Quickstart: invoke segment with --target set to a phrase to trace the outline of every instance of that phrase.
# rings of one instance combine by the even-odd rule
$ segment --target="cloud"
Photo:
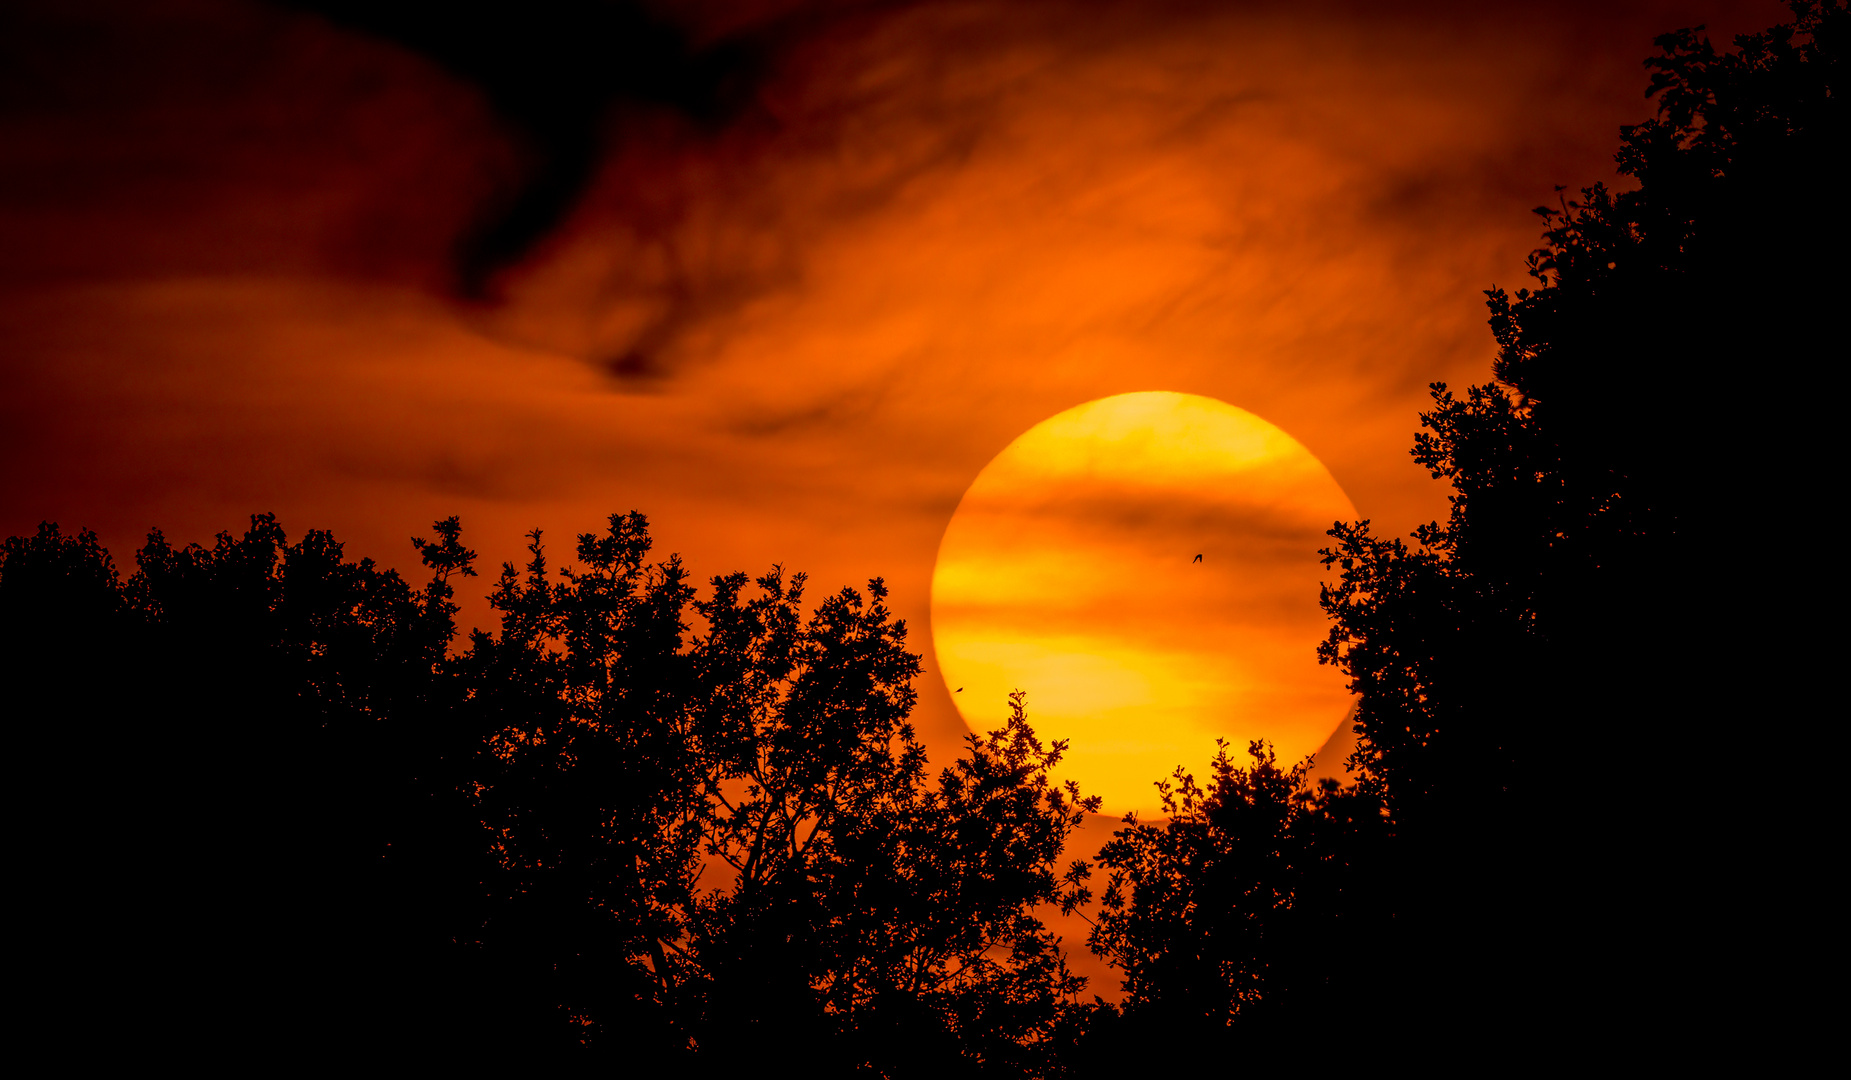
[[[1553,189],[1609,176],[1617,126],[1649,115],[1640,63],[1655,32],[1703,20],[1723,34],[1779,19],[1777,3],[1566,4],[1546,18],[1496,5],[965,2],[456,6],[443,26],[419,22],[427,7],[194,1],[6,4],[0,51],[0,461],[0,528],[28,532],[42,517],[97,526],[119,550],[152,523],[192,540],[273,508],[293,527],[334,526],[356,552],[403,558],[407,535],[460,511],[486,561],[518,557],[521,531],[538,523],[560,537],[637,506],[705,573],[785,562],[828,586],[887,575],[900,611],[926,630],[926,588],[944,526],[970,481],[1012,438],[1072,405],[1119,392],[1160,389],[1213,395],[1276,423],[1324,461],[1362,514],[1393,534],[1444,512],[1443,494],[1405,454],[1430,380],[1484,380],[1491,352],[1480,289],[1519,283],[1538,225],[1527,211]],[[949,704],[928,695],[921,730],[961,731]]]
[[[459,286],[469,294],[480,294],[494,273],[521,256],[556,227],[584,191],[604,154],[606,124],[626,111],[662,110],[707,131],[724,127],[750,106],[769,60],[770,40],[751,27],[696,43],[689,29],[643,4],[578,0],[529,0],[523,3],[460,3],[425,0],[292,0],[291,6],[325,16],[337,24],[390,41],[431,60],[453,76],[479,90],[495,114],[519,137],[523,168],[518,178],[488,201],[459,242],[456,253]]]
[[[1255,210],[1235,220],[1202,220],[1230,270],[1277,225],[1339,237],[1353,224],[1346,206],[1419,244],[1470,219],[1461,206],[1534,198],[1539,163],[1558,155],[1566,126],[1546,95],[1571,97],[1623,55],[1630,80],[1650,32],[1678,20],[1665,4],[1614,13],[1588,5],[1543,28],[1467,5],[1120,3],[978,3],[486,3],[192,0],[151,10],[127,4],[16,6],[9,113],[4,192],[12,275],[300,271],[381,276],[458,292],[481,330],[511,341],[579,355],[631,390],[648,391],[711,351],[716,325],[805,289],[818,250],[859,224],[914,210],[918,194],[997,167],[999,152],[1021,147],[1005,186],[1048,186],[1047,210],[1084,214],[1138,160],[1221,159],[1223,190],[1193,193]],[[1594,26],[1638,26],[1627,49],[1583,50],[1573,77],[1546,62]],[[1222,299],[1196,281],[1176,283],[1136,314],[1147,325]],[[1293,170],[1305,196],[1323,196],[1317,223],[1263,176]],[[1042,273],[1026,250],[1022,273]],[[1103,190],[1075,190],[1091,174]]]

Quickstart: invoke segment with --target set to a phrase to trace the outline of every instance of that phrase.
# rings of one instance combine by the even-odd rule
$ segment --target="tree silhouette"
[[[283,1054],[294,1059],[386,1052],[579,1064],[680,1058],[707,1071],[799,1052],[830,1073],[1047,1075],[1072,1035],[1081,985],[1037,909],[1086,902],[1085,866],[1056,870],[1067,836],[1097,803],[1048,779],[1063,747],[1036,740],[1017,696],[1011,719],[934,776],[908,722],[919,665],[877,579],[866,596],[845,588],[806,613],[803,576],[718,577],[702,599],[675,558],[651,563],[646,520],[632,513],[577,541],[577,565],[553,571],[536,530],[525,568],[504,567],[489,599],[501,623],[454,652],[454,582],[475,573],[454,517],[413,543],[432,576],[418,589],[314,530],[292,545],[271,515],[256,516],[244,536],[177,548],[153,532],[125,584],[92,534],[65,535],[52,525],[0,548],[0,626],[6,627],[9,699],[74,702],[81,720],[24,729],[28,759],[58,764],[23,803],[33,848],[58,870],[38,892],[38,923],[58,929],[35,976],[76,994],[90,972],[149,970],[188,989],[103,1021],[119,1045],[199,1046],[227,1061]],[[132,881],[135,915],[111,918]]]
[[[1639,186],[1617,194],[1600,185],[1541,213],[1550,226],[1529,264],[1539,289],[1489,293],[1497,382],[1457,396],[1438,384],[1413,456],[1454,489],[1449,520],[1417,531],[1414,547],[1373,537],[1364,523],[1338,526],[1326,561],[1343,575],[1323,600],[1335,623],[1322,657],[1345,668],[1359,697],[1357,764],[1393,813],[1410,898],[1405,932],[1433,962],[1425,983],[1466,1028],[1501,1031],[1566,1051],[1646,1028],[1700,1040],[1758,1011],[1701,990],[1718,978],[1756,984],[1777,978],[1778,960],[1746,927],[1774,915],[1765,896],[1799,850],[1773,801],[1740,798],[1724,816],[1668,812],[1664,784],[1691,784],[1743,752],[1756,718],[1796,711],[1807,697],[1785,639],[1769,628],[1807,626],[1803,597],[1779,586],[1801,520],[1792,509],[1818,480],[1824,413],[1807,401],[1773,422],[1749,403],[1747,365],[1777,356],[1801,383],[1817,376],[1834,336],[1830,296],[1842,286],[1846,214],[1834,180],[1845,141],[1842,59],[1847,17],[1843,4],[1794,3],[1795,23],[1738,39],[1736,52],[1720,54],[1693,30],[1661,36],[1650,91],[1660,99],[1659,119],[1624,129],[1618,167]],[[1709,905],[1731,912],[1725,940]]]
[[[538,1006],[575,1019],[554,1029],[623,1056],[651,1044],[657,1053],[694,1052],[711,1068],[786,1051],[841,1071],[1020,1066],[1047,1057],[1067,1001],[1080,987],[1033,907],[1083,901],[1083,887],[1053,870],[1064,841],[1091,803],[1047,780],[1061,749],[1037,743],[1018,705],[1011,721],[930,782],[924,753],[907,722],[918,666],[876,580],[867,598],[845,589],[805,616],[803,575],[714,578],[711,597],[697,600],[677,560],[648,565],[646,523],[635,513],[578,540],[580,567],[552,575],[537,532],[524,573],[506,566],[491,601],[503,618],[500,636],[479,632],[455,667],[469,686],[472,723],[488,734],[474,793],[499,862],[479,943]]]
[[[1154,824],[1129,819],[1096,858],[1111,873],[1088,945],[1124,972],[1122,1017],[1104,1017],[1085,1048],[1085,1074],[1111,1074],[1136,1065],[1156,1044],[1184,1052],[1216,1052],[1232,1030],[1259,1042],[1245,1052],[1254,1063],[1291,1060],[1295,1041],[1331,1011],[1351,1005],[1355,995],[1348,973],[1354,954],[1380,939],[1390,907],[1375,892],[1382,876],[1381,859],[1389,825],[1374,791],[1328,779],[1308,785],[1306,762],[1282,770],[1270,748],[1257,741],[1249,745],[1250,768],[1238,767],[1222,746],[1205,788],[1182,768],[1159,786],[1165,820]]]
[[[1817,904],[1804,882],[1817,838],[1790,820],[1784,802],[1718,775],[1743,766],[1768,718],[1799,715],[1817,689],[1795,674],[1794,642],[1824,633],[1817,606],[1784,569],[1823,476],[1830,396],[1781,395],[1778,416],[1759,409],[1749,365],[1777,361],[1804,388],[1832,353],[1846,219],[1842,197],[1844,4],[1799,3],[1792,24],[1738,39],[1736,52],[1719,53],[1694,30],[1665,35],[1650,66],[1659,119],[1625,129],[1617,163],[1638,187],[1617,193],[1598,185],[1541,212],[1548,229],[1529,266],[1538,289],[1488,292],[1498,381],[1457,395],[1438,383],[1413,456],[1453,490],[1450,516],[1404,540],[1375,537],[1366,523],[1337,523],[1325,562],[1340,575],[1321,598],[1334,626],[1319,655],[1348,673],[1358,700],[1355,788],[1310,790],[1256,745],[1249,770],[1217,758],[1206,790],[1181,770],[1166,792],[1167,824],[1127,823],[1099,857],[1114,875],[1092,944],[1126,974],[1123,1016],[1101,1013],[1084,1048],[1101,1073],[1126,1046],[1222,1044],[1231,1030],[1283,1041],[1336,1037],[1372,1059],[1501,1062],[1741,1049],[1808,1009],[1773,989],[1787,980],[1773,927],[1786,905]],[[1761,986],[1754,1002],[1718,987]]]
[[[369,561],[347,562],[332,536],[315,530],[291,546],[272,516],[262,515],[241,538],[221,533],[213,547],[173,547],[156,531],[137,555],[138,572],[125,584],[91,534],[63,537],[54,525],[8,542],[0,568],[0,622],[7,636],[5,685],[23,762],[37,762],[19,798],[29,814],[57,809],[37,838],[57,886],[37,895],[44,946],[31,970],[46,986],[65,988],[46,1024],[94,1028],[101,1047],[167,1049],[229,1062],[284,1049],[293,1057],[364,1043],[441,1012],[428,994],[456,906],[457,883],[476,876],[457,844],[464,806],[443,770],[465,760],[441,720],[451,703],[438,673],[452,630],[448,574],[466,570],[469,554],[440,542],[426,553],[440,563],[437,578],[421,593]]]

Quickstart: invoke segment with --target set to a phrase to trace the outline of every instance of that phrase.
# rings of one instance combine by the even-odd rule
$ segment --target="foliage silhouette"
[[[803,576],[717,577],[709,599],[697,599],[676,559],[648,566],[644,519],[614,516],[606,535],[579,537],[580,566],[553,578],[536,532],[524,574],[506,566],[491,601],[503,619],[499,637],[479,631],[458,663],[488,748],[474,792],[500,864],[481,946],[523,959],[536,997],[577,1018],[587,1039],[632,1050],[644,1027],[662,1050],[693,1048],[711,1068],[781,1050],[845,1071],[1022,1065],[1036,1060],[1080,982],[1065,970],[1056,941],[1031,911],[1038,904],[1081,902],[1084,890],[1053,873],[1064,839],[1093,803],[1047,780],[1061,749],[1036,742],[1021,712],[930,783],[924,753],[907,722],[918,666],[876,580],[866,598],[844,589],[803,617]],[[686,617],[698,617],[706,632],[690,635]]]
[[[1792,643],[1823,633],[1823,620],[1783,567],[1823,479],[1830,395],[1782,395],[1778,418],[1756,410],[1745,365],[1776,356],[1802,388],[1824,380],[1847,236],[1838,162],[1844,151],[1844,4],[1796,2],[1794,23],[1738,39],[1736,52],[1719,53],[1695,30],[1664,35],[1650,66],[1659,119],[1624,129],[1618,164],[1638,187],[1616,193],[1599,184],[1541,213],[1549,228],[1529,264],[1538,289],[1488,292],[1498,381],[1457,395],[1438,383],[1413,457],[1453,489],[1449,519],[1417,530],[1413,542],[1376,537],[1365,522],[1336,524],[1325,562],[1341,576],[1322,596],[1334,626],[1319,656],[1345,670],[1358,699],[1354,789],[1308,791],[1257,745],[1250,770],[1218,758],[1206,792],[1179,769],[1165,825],[1127,824],[1099,857],[1114,873],[1092,945],[1127,975],[1125,1012],[1094,1025],[1093,1064],[1140,1044],[1215,1045],[1236,1029],[1279,1041],[1338,1039],[1379,1060],[1455,1057],[1475,1063],[1765,1048],[1769,1030],[1805,1024],[1806,1003],[1773,991],[1787,980],[1774,927],[1786,908],[1818,904],[1803,875],[1815,840],[1772,800],[1744,794],[1704,808],[1673,809],[1667,787],[1697,787],[1764,722],[1804,715],[1825,688],[1797,671]],[[1716,992],[1718,984],[1764,987],[1759,1003]]]
[[[174,548],[156,531],[137,555],[138,572],[125,584],[91,534],[65,538],[53,525],[7,543],[0,567],[0,626],[5,626],[8,704],[38,723],[18,724],[20,761],[43,763],[23,784],[22,805],[61,812],[38,839],[60,885],[38,913],[47,931],[34,973],[67,993],[55,1022],[95,1025],[102,1044],[236,1060],[282,1044],[304,1053],[337,1032],[354,1041],[381,1036],[420,1016],[422,999],[400,1000],[405,979],[423,980],[447,935],[436,881],[472,877],[467,856],[455,842],[462,800],[445,798],[444,768],[464,758],[439,719],[449,702],[438,669],[453,630],[445,572],[422,593],[368,561],[349,563],[328,533],[312,531],[294,546],[265,514],[240,539],[222,533],[213,547]],[[106,1021],[88,1015],[108,1003]]]
[[[419,590],[314,530],[293,546],[269,514],[211,547],[175,547],[153,532],[126,584],[91,533],[67,537],[51,524],[0,549],[0,603],[13,701],[67,695],[88,666],[124,673],[114,693],[76,706],[100,745],[123,750],[101,773],[57,776],[32,802],[49,806],[58,791],[92,816],[41,823],[42,850],[64,857],[74,888],[40,915],[75,938],[105,925],[100,910],[72,919],[68,905],[108,885],[85,841],[104,836],[150,898],[123,941],[90,941],[90,965],[120,968],[124,947],[190,992],[114,1022],[125,1046],[148,1038],[191,1049],[207,1036],[190,1017],[213,1016],[213,1044],[226,1059],[382,1052],[618,1062],[679,1058],[713,1071],[774,1053],[800,1054],[830,1073],[1046,1075],[1073,1019],[1079,980],[1035,909],[1085,903],[1084,866],[1056,872],[1066,837],[1098,802],[1048,780],[1063,748],[1036,740],[1017,697],[1010,721],[933,778],[908,721],[918,663],[877,579],[866,597],[845,588],[805,615],[803,576],[719,577],[701,599],[676,558],[651,564],[646,520],[632,513],[578,539],[578,565],[554,573],[536,530],[524,570],[505,565],[489,599],[501,622],[454,654],[454,581],[476,573],[454,517],[413,543],[432,576]],[[187,823],[183,834],[150,838],[125,831],[123,810],[92,793],[128,789],[152,776],[157,819]],[[67,951],[48,954],[43,972],[94,970]]]
[[[1109,1074],[1132,1066],[1155,1045],[1209,1051],[1235,1025],[1269,1040],[1287,1041],[1299,1022],[1350,1004],[1346,959],[1384,934],[1388,908],[1374,892],[1389,826],[1380,799],[1372,790],[1327,779],[1307,784],[1308,761],[1282,770],[1270,748],[1256,741],[1249,746],[1250,768],[1238,768],[1222,745],[1205,789],[1183,768],[1159,786],[1166,821],[1145,824],[1131,818],[1099,852],[1097,862],[1111,872],[1088,945],[1124,972],[1122,1015],[1101,1026],[1087,1046],[1089,1073]],[[1267,1049],[1249,1050],[1255,1061],[1270,1060]]]
[[[1773,804],[1739,801],[1725,820],[1666,819],[1651,774],[1695,779],[1740,745],[1747,718],[1799,715],[1819,689],[1794,673],[1789,641],[1767,628],[1818,626],[1800,594],[1777,585],[1802,519],[1796,511],[1823,480],[1821,442],[1830,424],[1816,403],[1797,401],[1747,448],[1716,428],[1764,422],[1742,402],[1743,364],[1778,355],[1803,385],[1822,376],[1848,231],[1836,177],[1846,133],[1841,77],[1847,16],[1844,4],[1794,3],[1795,23],[1737,39],[1737,52],[1720,54],[1693,30],[1661,36],[1650,92],[1659,95],[1659,119],[1624,129],[1618,167],[1639,185],[1619,194],[1598,185],[1542,215],[1550,226],[1529,264],[1539,289],[1488,293],[1498,382],[1457,397],[1438,384],[1413,455],[1454,490],[1449,521],[1419,530],[1415,549],[1374,538],[1364,524],[1338,527],[1328,559],[1344,576],[1324,597],[1335,625],[1322,657],[1343,666],[1360,696],[1357,762],[1386,801],[1415,857],[1404,864],[1430,882],[1419,906],[1438,913],[1422,951],[1442,957],[1433,981],[1458,985],[1475,937],[1511,950],[1487,984],[1446,996],[1475,1027],[1511,1025],[1485,1013],[1519,1006],[1528,1033],[1571,1023],[1585,1040],[1646,1026],[1708,1043],[1725,1017],[1739,1024],[1749,1007],[1718,1004],[1699,988],[1718,976],[1749,983],[1777,980],[1777,950],[1738,942],[1724,954],[1691,946],[1718,931],[1690,899],[1703,894],[1749,923],[1772,918],[1766,883],[1787,880],[1796,837]],[[1563,726],[1637,779],[1572,766]],[[1460,999],[1487,989],[1506,1003],[1487,1010]]]

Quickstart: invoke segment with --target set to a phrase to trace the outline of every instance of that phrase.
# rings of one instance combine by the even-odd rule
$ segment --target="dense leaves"
[[[1156,824],[1129,820],[1097,857],[1110,874],[1089,945],[1124,970],[1124,1021],[1094,1049],[1129,1065],[1139,1049],[1155,1041],[1178,1047],[1213,1046],[1234,1025],[1284,1043],[1299,1018],[1343,1003],[1345,958],[1380,933],[1381,898],[1372,894],[1381,869],[1373,864],[1388,829],[1379,799],[1369,790],[1328,780],[1308,785],[1306,763],[1282,769],[1270,749],[1256,741],[1248,749],[1252,765],[1238,768],[1223,745],[1204,788],[1183,768],[1159,786],[1166,820]]]
[[[1457,394],[1437,383],[1412,456],[1452,490],[1450,515],[1404,539],[1377,537],[1366,522],[1336,524],[1325,560],[1337,577],[1322,593],[1333,626],[1320,658],[1345,670],[1357,695],[1355,787],[1311,791],[1256,745],[1251,769],[1218,758],[1205,789],[1179,769],[1163,823],[1127,822],[1099,858],[1113,873],[1092,945],[1126,973],[1124,1016],[1096,1027],[1094,1050],[1159,1041],[1197,1045],[1241,1031],[1270,1045],[1333,1037],[1386,1059],[1581,1060],[1619,1048],[1747,1047],[1805,1010],[1772,990],[1790,982],[1768,928],[1818,900],[1797,873],[1818,841],[1771,800],[1720,779],[1779,724],[1829,692],[1795,663],[1794,642],[1824,637],[1823,615],[1789,567],[1817,492],[1828,488],[1831,360],[1843,352],[1834,318],[1845,283],[1843,3],[1797,3],[1794,23],[1742,38],[1725,54],[1694,30],[1665,35],[1650,62],[1660,117],[1624,130],[1618,165],[1638,186],[1616,192],[1599,184],[1541,213],[1548,228],[1529,265],[1539,288],[1488,292],[1497,381]],[[1719,987],[1758,987],[1750,1002]]]
[[[1775,917],[1751,882],[1779,880],[1799,838],[1770,803],[1739,799],[1723,818],[1665,816],[1657,779],[1699,777],[1738,753],[1760,717],[1791,715],[1810,697],[1787,643],[1818,619],[1782,579],[1806,517],[1800,507],[1825,480],[1823,439],[1833,422],[1806,389],[1827,380],[1847,232],[1839,179],[1846,131],[1842,75],[1847,13],[1843,4],[1795,3],[1795,23],[1743,38],[1725,54],[1692,30],[1661,36],[1652,82],[1660,117],[1626,129],[1616,161],[1637,186],[1617,193],[1598,185],[1542,214],[1549,228],[1529,267],[1540,288],[1489,292],[1497,382],[1457,396],[1438,384],[1414,457],[1454,489],[1449,520],[1418,531],[1415,548],[1371,536],[1365,524],[1338,527],[1327,559],[1342,575],[1323,597],[1335,624],[1322,656],[1347,670],[1360,697],[1357,763],[1390,808],[1407,867],[1431,885],[1401,893],[1438,920],[1407,919],[1419,950],[1446,960],[1431,992],[1463,1022],[1536,1037],[1578,1015],[1572,1046],[1612,1037],[1630,1021],[1685,1034],[1757,1013],[1697,989],[1709,981],[1778,982],[1773,951],[1693,949],[1719,928],[1689,904],[1699,894],[1748,921]],[[1758,371],[1775,361],[1799,390],[1774,414],[1760,407]],[[1467,979],[1469,954],[1492,943],[1507,954],[1497,970]],[[1486,1014],[1485,995],[1521,1006],[1541,1022]]]
[[[656,1039],[658,1050],[696,1051],[711,1063],[783,1047],[845,1070],[931,1060],[956,1068],[1035,1061],[1079,985],[1032,908],[1064,899],[1053,866],[1088,803],[1047,780],[1061,749],[1038,744],[1019,708],[1008,728],[970,743],[967,754],[934,780],[908,723],[919,660],[905,650],[905,628],[888,615],[883,584],[835,593],[805,615],[803,576],[719,577],[699,600],[676,560],[650,565],[643,519],[614,516],[606,535],[579,537],[579,567],[550,576],[538,533],[525,572],[506,567],[491,599],[504,624],[500,636],[479,632],[458,665],[490,749],[471,794],[491,835],[499,872],[482,946],[525,952],[548,997],[579,1023],[586,1041]]]
[[[578,538],[576,564],[555,572],[535,531],[525,567],[504,566],[489,599],[501,623],[455,649],[453,582],[476,573],[455,518],[413,543],[433,576],[418,590],[314,530],[293,546],[270,515],[208,547],[175,548],[154,532],[125,584],[92,534],[67,537],[52,526],[6,544],[0,577],[12,701],[36,697],[79,717],[110,755],[59,786],[84,791],[82,820],[45,821],[39,833],[87,900],[107,884],[81,852],[86,836],[106,837],[160,899],[140,905],[151,922],[193,927],[187,952],[165,954],[151,925],[127,942],[200,990],[171,1006],[233,1018],[221,1050],[230,1058],[277,1039],[335,1054],[367,1049],[620,1060],[690,1057],[715,1070],[769,1053],[801,1053],[831,1071],[1048,1073],[1082,985],[1037,909],[1084,903],[1083,870],[1056,871],[1068,835],[1098,803],[1048,779],[1063,747],[1038,742],[1022,710],[934,777],[908,721],[919,665],[879,583],[834,594],[806,612],[803,576],[719,577],[701,598],[676,559],[652,563],[646,521],[634,513]],[[190,826],[161,845],[122,832],[122,811],[94,791],[125,791],[137,774],[154,780],[160,814]],[[124,678],[107,697],[58,699],[95,663]],[[92,940],[48,958],[47,974],[121,945]],[[178,1023],[175,1012],[158,1007],[120,1025],[127,1036]],[[152,708],[162,741],[136,742],[136,719]],[[85,926],[48,910],[51,924],[96,934],[104,917]],[[31,802],[40,808],[66,793],[48,785]],[[61,760],[50,746],[32,746],[27,758]]]

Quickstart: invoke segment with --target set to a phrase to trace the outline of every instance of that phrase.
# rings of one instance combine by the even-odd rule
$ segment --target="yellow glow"
[[[1295,761],[1315,751],[1333,732],[1350,704],[1339,673],[1317,665],[1314,651],[1326,628],[1317,600],[1322,571],[1316,553],[1333,521],[1357,516],[1351,502],[1322,463],[1291,436],[1249,412],[1211,398],[1169,391],[1112,396],[1070,409],[1029,429],[994,458],[966,491],[941,541],[932,584],[933,640],[939,666],[966,722],[977,731],[999,726],[1012,689],[1027,690],[1030,718],[1044,738],[1070,740],[1063,773],[1104,799],[1107,813],[1158,810],[1153,782],[1181,765],[1200,775],[1218,736],[1241,748],[1255,737],[1272,741],[1281,759]]]

